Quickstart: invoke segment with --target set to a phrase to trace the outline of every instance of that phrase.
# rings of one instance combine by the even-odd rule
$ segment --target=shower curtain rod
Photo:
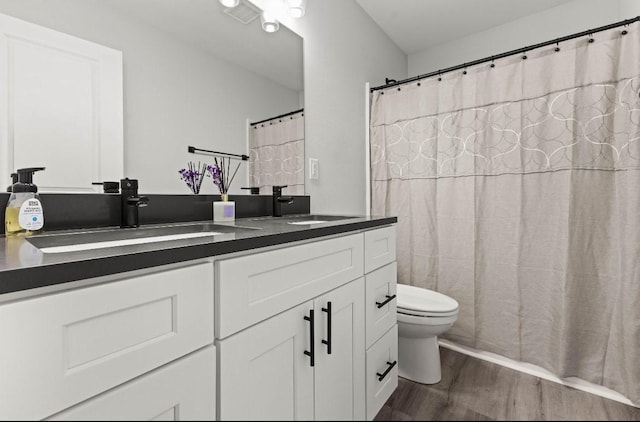
[[[250,122],[250,126],[251,126],[263,123],[272,120],[293,115],[297,113],[305,111],[303,107],[302,109],[297,110],[280,115],[266,119],[257,122],[251,123]]]
[[[492,61],[498,59],[530,51],[539,48],[555,44],[576,38],[589,35],[640,21],[640,16],[625,20],[604,26],[574,34],[555,39],[503,53],[455,66],[398,81],[391,82],[377,87],[370,88],[371,92],[378,90],[412,82],[449,72]]]

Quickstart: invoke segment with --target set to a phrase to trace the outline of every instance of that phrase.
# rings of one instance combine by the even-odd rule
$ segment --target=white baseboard
[[[493,353],[479,350],[457,344],[445,339],[439,339],[439,346],[483,360],[538,377],[547,380],[613,400],[632,406],[640,408],[640,404],[636,404],[623,395],[615,391],[603,386],[591,383],[581,379],[573,377],[565,378],[560,378],[543,368],[536,365],[518,361]]]

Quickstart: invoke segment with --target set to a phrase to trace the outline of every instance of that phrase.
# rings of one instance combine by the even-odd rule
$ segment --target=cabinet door
[[[398,386],[398,330],[396,324],[390,329],[366,352],[366,357],[367,401],[367,420],[373,420],[384,404]]]
[[[395,261],[366,275],[366,302],[365,306],[366,322],[366,347],[369,348],[397,322],[397,303],[396,299],[397,287],[397,264]]]
[[[313,368],[310,364],[310,357],[305,354],[305,350],[310,352],[311,322],[306,320],[313,307],[313,301],[308,301],[218,342],[218,366],[219,370],[218,399],[218,420],[313,420]]]
[[[213,420],[215,416],[215,364],[216,358],[214,346],[209,346],[176,361],[60,413],[47,420]]]
[[[365,354],[364,279],[360,278],[315,299],[316,334],[315,401],[315,420],[365,420]]]
[[[382,228],[368,231],[364,233],[364,246],[365,250],[364,257],[365,260],[364,265],[365,274],[372,271],[396,260],[396,237],[395,226],[390,226]]]

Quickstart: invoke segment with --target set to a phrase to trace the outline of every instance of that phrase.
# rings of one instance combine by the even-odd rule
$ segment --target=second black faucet
[[[282,216],[282,203],[292,204],[294,198],[290,196],[282,196],[282,189],[288,187],[285,185],[283,186],[273,186],[272,205],[272,216],[277,217]]]
[[[139,227],[139,223],[138,208],[147,206],[149,199],[148,197],[138,195],[138,180],[126,178],[120,180],[121,194],[121,228],[128,228]]]

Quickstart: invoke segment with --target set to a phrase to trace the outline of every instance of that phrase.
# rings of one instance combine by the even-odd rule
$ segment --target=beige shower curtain
[[[304,114],[302,111],[291,115],[254,125],[249,128],[249,180],[250,186],[259,187],[261,194],[271,195],[273,185],[288,186],[282,192],[288,195],[304,195]]]
[[[576,377],[611,388],[640,404],[640,32],[637,24],[595,34],[591,43],[587,36],[553,46],[510,57],[467,69],[420,81],[374,92],[371,99],[371,156],[372,214],[398,216],[398,282],[436,290],[454,298],[460,303],[459,319],[445,336],[458,343],[542,366],[562,377]]]

